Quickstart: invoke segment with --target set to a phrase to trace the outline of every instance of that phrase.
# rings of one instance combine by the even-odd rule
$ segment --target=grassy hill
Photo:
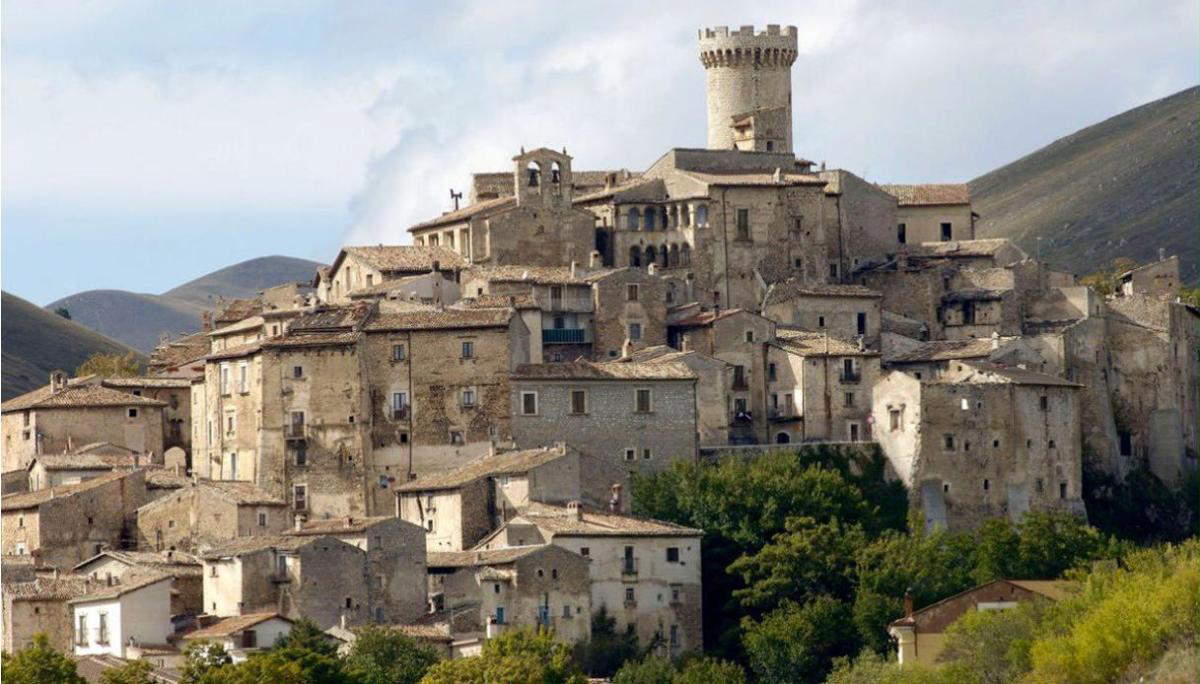
[[[253,259],[224,268],[183,284],[162,294],[147,294],[118,290],[90,290],[66,297],[47,305],[46,309],[66,308],[75,321],[147,354],[153,350],[162,334],[174,335],[199,329],[202,311],[216,307],[217,300],[252,296],[266,288],[285,283],[311,280],[319,263],[280,255]]]
[[[982,216],[976,230],[979,237],[1010,237],[1033,255],[1038,237],[1042,237],[1041,257],[1076,273],[1089,273],[1123,255],[1144,263],[1157,258],[1158,248],[1180,256],[1185,281],[1197,281],[1197,228],[1200,224],[1200,152],[1200,87],[1194,87],[1118,115],[1077,132],[970,182],[974,209]]]
[[[61,369],[71,373],[95,351],[124,354],[132,351],[129,347],[7,292],[2,292],[0,303],[0,336],[3,340],[0,392],[4,400],[47,384],[50,371]]]

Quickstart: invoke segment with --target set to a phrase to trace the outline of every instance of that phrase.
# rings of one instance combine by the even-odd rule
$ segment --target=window
[[[344,607],[350,610],[353,606],[352,598],[350,597],[346,597],[344,601]]]
[[[563,607],[563,611],[562,618],[571,618],[572,614],[570,605],[564,604]]]
[[[1059,487],[1059,494],[1060,498],[1065,499],[1067,496],[1067,482],[1060,482]]]
[[[246,393],[249,391],[248,384],[248,367],[246,363],[239,364],[238,385],[238,389],[239,393]]]
[[[582,390],[571,390],[571,410],[572,414],[582,414],[586,413],[586,391]]]
[[[627,301],[631,302],[635,302],[639,300],[639,284],[627,284]]]
[[[1045,394],[1039,397],[1039,406],[1040,410],[1044,411],[1048,411],[1048,398]]]
[[[474,341],[464,340],[461,346],[462,349],[461,358],[466,359],[470,359],[474,358]]]
[[[671,649],[677,649],[680,645],[678,625],[672,624],[669,630],[669,641]]]
[[[749,241],[751,239],[749,221],[749,209],[745,208],[740,208],[736,210],[736,239],[739,240]]]
[[[949,483],[945,483],[944,485],[943,483],[943,491],[944,493],[948,493],[950,489],[950,485]]]
[[[854,405],[855,397],[853,392],[844,392],[844,407],[853,407]]]
[[[258,522],[259,527],[265,527],[267,524],[267,512],[259,512],[257,516]]]
[[[474,406],[476,403],[476,387],[467,387],[462,390],[462,405],[466,407]]]
[[[944,222],[940,224],[941,236],[941,241],[950,241],[952,238],[952,223]]]
[[[708,225],[708,206],[703,204],[696,207],[696,225],[699,226],[704,227]]]
[[[1119,449],[1120,456],[1131,456],[1133,452],[1132,445],[1132,432],[1121,430],[1118,431]]]
[[[236,414],[231,413],[226,415],[226,436],[234,436],[236,433]]]
[[[681,599],[681,589],[679,585],[671,585],[670,589],[671,591],[671,603],[680,603]]]
[[[906,244],[906,223],[899,223],[897,230],[897,236],[899,244]]]
[[[901,411],[897,409],[891,409],[889,412],[889,424],[891,432],[901,429]]]
[[[647,413],[651,411],[652,406],[650,389],[637,389],[635,393],[635,411],[641,413]]]
[[[954,436],[948,433],[943,435],[943,441],[945,450],[955,450],[955,443]]]
[[[538,411],[538,396],[536,392],[521,392],[521,410],[523,415],[537,415]]]
[[[829,264],[830,278],[837,279],[838,277],[838,264]]]
[[[298,484],[293,486],[293,504],[294,510],[302,511],[307,509],[307,487],[303,484]]]
[[[137,418],[138,416],[138,409],[136,408],[129,408],[128,411],[128,417],[131,418]]]
[[[502,606],[497,606],[495,610],[495,619],[498,624],[505,624],[505,608]]]
[[[680,563],[679,547],[668,547],[666,550],[666,561],[670,563]]]
[[[988,492],[990,488],[990,484],[989,480],[985,478],[983,481],[983,490]]]
[[[407,418],[408,408],[407,392],[393,392],[392,397],[392,408],[393,418],[398,420]]]
[[[463,433],[460,431],[453,430],[449,432],[450,438],[450,443],[453,445],[460,445],[464,444],[464,440]]]
[[[777,367],[775,363],[768,363],[768,379],[773,382],[777,380]]]
[[[1051,449],[1055,449],[1056,447],[1055,440],[1049,440],[1048,443],[1048,448]]]
[[[87,618],[86,614],[79,614],[78,619],[76,635],[76,642],[78,645],[85,646],[88,644],[87,635]]]
[[[642,338],[642,325],[639,323],[630,323],[628,327],[628,337],[630,341],[640,341]]]
[[[858,335],[867,335],[867,317],[865,312],[858,312],[856,316],[857,332]]]
[[[960,402],[961,410],[970,410],[970,403],[968,399],[962,398]]]
[[[625,603],[631,604],[636,603],[636,599],[635,590],[633,587],[626,587],[625,590],[625,598],[624,596]]]
[[[426,526],[428,531],[431,532],[434,530],[434,520],[431,518],[426,521]]]
[[[404,361],[406,358],[406,348],[404,344],[396,344],[392,346],[392,361]]]
[[[1039,478],[1035,482],[1035,488],[1038,493],[1042,493],[1044,490],[1044,481]]]
[[[107,612],[98,612],[98,619],[99,625],[97,639],[97,644],[108,644],[108,627]]]
[[[636,458],[636,450],[632,448],[626,448],[625,451],[625,461],[634,461]]]
[[[229,367],[226,365],[222,365],[220,369],[220,391],[222,395],[229,394]]]
[[[581,556],[588,557],[590,557],[590,548],[588,547],[581,547],[579,552]]]
[[[292,372],[292,377],[296,379],[304,378],[304,372],[302,366],[297,365],[293,367]]]
[[[651,449],[647,448],[642,448],[642,457],[645,461],[651,459],[652,455]]]
[[[818,316],[818,327],[823,328],[825,327],[825,316],[821,315],[823,316]]]
[[[751,330],[747,330],[745,333],[745,341],[749,343],[754,342],[754,332]]]
[[[230,452],[228,456],[229,470],[229,478],[233,480],[237,479],[237,452]]]
[[[734,365],[733,370],[733,389],[746,389],[748,385],[746,379],[745,367],[741,365]]]
[[[307,466],[307,444],[303,441],[299,441],[293,444],[291,448],[293,455],[295,466]]]

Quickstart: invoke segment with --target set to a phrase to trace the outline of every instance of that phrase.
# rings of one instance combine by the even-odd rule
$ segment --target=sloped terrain
[[[320,263],[308,260],[277,255],[252,259],[223,268],[183,284],[166,292],[164,296],[186,301],[207,309],[220,297],[229,298],[250,297],[267,288],[290,282],[312,282]]]
[[[1037,238],[1042,236],[1041,257],[1056,265],[1080,274],[1093,272],[1118,257],[1129,257],[1143,263],[1157,258],[1159,248],[1180,256],[1185,283],[1197,281],[1197,232],[1200,225],[1200,153],[1200,88],[1194,87],[1118,115],[1070,135],[970,182],[973,206],[980,215],[978,237],[1010,237],[1031,254],[1037,250]]]

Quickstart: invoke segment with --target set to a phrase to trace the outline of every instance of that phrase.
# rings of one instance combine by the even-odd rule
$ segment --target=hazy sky
[[[341,243],[407,242],[406,227],[449,207],[448,188],[467,189],[471,170],[506,170],[519,146],[567,147],[576,168],[644,168],[670,147],[705,145],[704,74],[696,56],[696,30],[701,26],[779,23],[798,25],[800,56],[792,70],[796,152],[881,182],[965,181],[1086,125],[1199,82],[1197,12],[1195,0],[1104,2],[740,2],[594,2],[468,1],[431,3],[208,0],[201,2],[5,0],[2,17],[2,285],[40,304],[77,291],[107,287],[157,293],[204,273],[257,255],[282,254],[329,261]]]

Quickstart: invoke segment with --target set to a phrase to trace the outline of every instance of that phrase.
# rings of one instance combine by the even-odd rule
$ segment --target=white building
[[[204,640],[221,645],[235,663],[244,661],[250,653],[262,648],[269,648],[280,638],[289,634],[293,625],[292,621],[273,612],[261,612],[225,618],[186,635],[184,639],[192,642]]]
[[[68,601],[72,609],[72,622],[75,630],[74,655],[110,655],[124,659],[128,648],[149,645],[165,645],[173,630],[171,619],[171,576],[163,573],[127,577],[123,583],[112,583],[84,596]]]

